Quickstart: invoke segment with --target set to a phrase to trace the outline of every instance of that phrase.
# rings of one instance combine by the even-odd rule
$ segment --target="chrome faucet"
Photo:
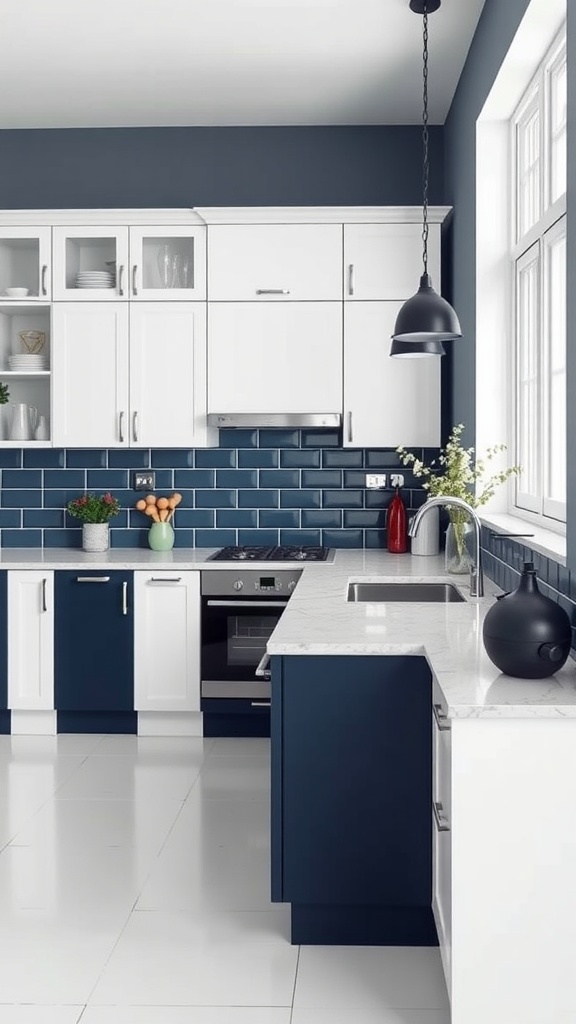
[[[451,506],[465,511],[471,519],[474,525],[476,554],[475,561],[470,570],[470,595],[476,597],[484,597],[484,591],[483,574],[481,552],[481,526],[480,521],[473,507],[461,498],[449,496],[439,496],[430,498],[420,507],[410,523],[408,532],[410,537],[415,537],[421,522],[428,509],[439,506]]]

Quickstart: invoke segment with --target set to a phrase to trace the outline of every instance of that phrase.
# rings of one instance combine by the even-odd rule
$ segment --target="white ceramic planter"
[[[108,550],[109,546],[109,523],[98,523],[92,524],[84,523],[82,529],[82,544],[83,550],[91,552],[99,552]]]

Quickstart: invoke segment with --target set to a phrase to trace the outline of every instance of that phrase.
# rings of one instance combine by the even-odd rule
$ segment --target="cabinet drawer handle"
[[[42,265],[41,274],[41,291],[43,295],[47,295],[46,281],[47,269],[47,265]]]
[[[119,428],[118,426],[119,434],[119,439],[120,443],[124,443],[124,432],[123,428],[124,420],[124,411],[119,412]]]
[[[348,439],[349,443],[353,443],[353,415],[352,411],[349,411],[348,416]]]
[[[138,442],[139,438],[138,437],[138,413],[136,410],[133,414],[133,438],[134,442]]]
[[[350,263],[348,270],[348,287],[349,295],[352,296],[354,295],[354,265]]]
[[[118,294],[122,297],[124,294],[124,269],[125,271],[124,265],[120,265],[118,269]]]
[[[82,577],[78,576],[75,582],[82,583],[106,583],[110,581],[110,576],[90,577]]]
[[[290,290],[288,289],[256,289],[256,295],[290,295]]]
[[[270,655],[266,652],[263,656],[258,665],[255,671],[255,675],[259,677],[268,678],[268,680],[271,676],[271,671],[267,667],[270,661]]]
[[[251,701],[251,706],[254,707],[271,707],[271,701]]]
[[[173,578],[155,578],[151,577],[148,582],[153,583],[180,583],[182,578],[181,577]]]
[[[136,264],[134,264],[132,272],[132,292],[135,297],[138,293],[137,280],[137,274],[138,268]]]
[[[432,806],[436,827],[438,832],[450,832],[450,826],[448,821],[444,814],[443,807],[441,802],[433,801]]]
[[[42,584],[42,611],[47,613],[47,600],[46,591],[47,579],[43,577]]]
[[[128,609],[127,596],[128,584],[125,580],[122,584],[122,615],[128,615]]]
[[[444,712],[441,705],[433,702],[433,712],[435,721],[439,731],[451,731],[451,726],[448,716]]]

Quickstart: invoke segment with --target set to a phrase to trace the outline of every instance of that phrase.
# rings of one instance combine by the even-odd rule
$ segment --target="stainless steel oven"
[[[270,673],[267,666],[266,644],[276,626],[301,575],[301,570],[246,569],[207,570],[201,572],[201,698],[270,700]]]

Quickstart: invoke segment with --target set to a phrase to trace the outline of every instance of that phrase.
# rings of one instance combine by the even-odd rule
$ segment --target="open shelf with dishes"
[[[17,304],[0,304],[0,382],[8,388],[8,402],[0,406],[0,438],[3,447],[35,444],[40,445],[50,444],[51,398],[52,379],[51,370],[51,306],[28,306]]]

